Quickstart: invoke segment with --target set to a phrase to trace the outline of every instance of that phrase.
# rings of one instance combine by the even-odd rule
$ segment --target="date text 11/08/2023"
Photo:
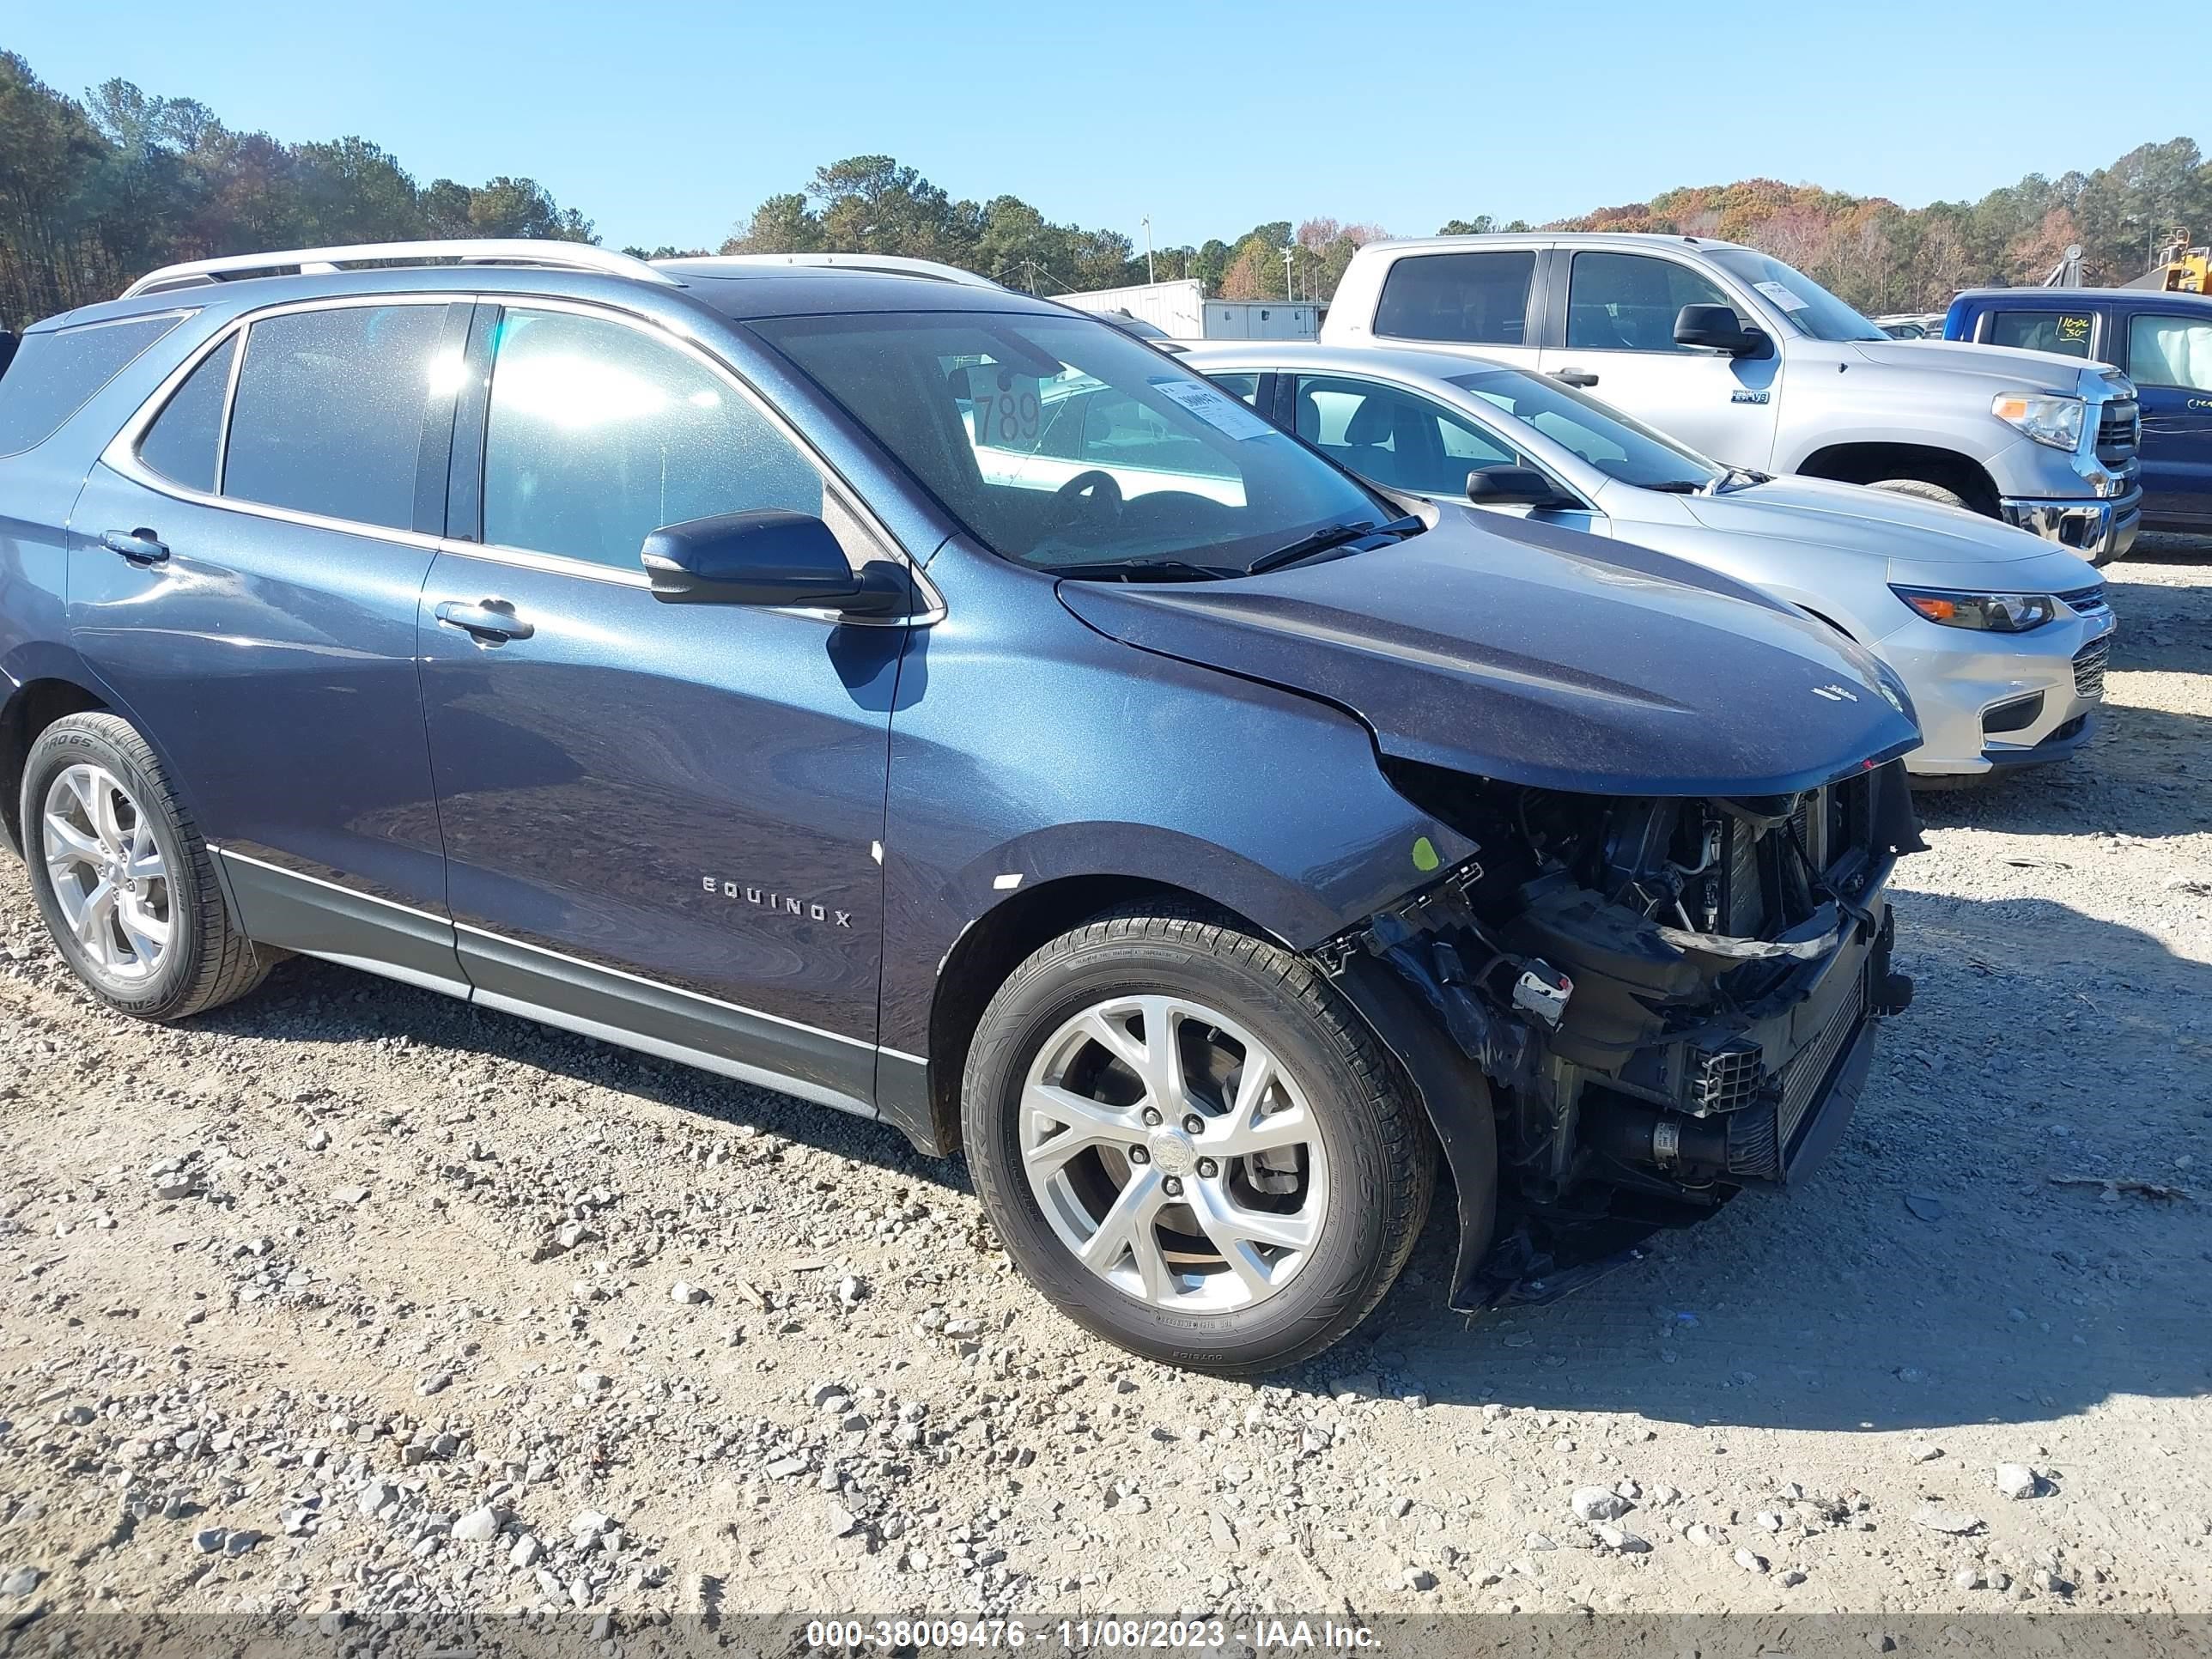
[[[805,1629],[805,1645],[816,1650],[896,1651],[913,1649],[981,1649],[1053,1647],[1073,1651],[1212,1650],[1235,1644],[1272,1651],[1368,1650],[1376,1644],[1370,1626],[1328,1618],[1231,1620],[1221,1619],[1096,1618],[1035,1620],[911,1617],[893,1619],[831,1619],[810,1621]]]

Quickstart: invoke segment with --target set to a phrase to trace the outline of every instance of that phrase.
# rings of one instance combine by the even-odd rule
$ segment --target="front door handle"
[[[1568,386],[1584,388],[1597,386],[1600,377],[1595,373],[1576,369],[1564,369],[1557,372],[1555,377]]]
[[[534,633],[534,625],[517,617],[512,603],[498,599],[486,599],[475,603],[451,599],[439,603],[433,612],[438,623],[458,629],[482,642],[496,643],[531,638]]]
[[[129,532],[110,531],[102,534],[102,546],[137,564],[147,566],[167,562],[170,551],[152,531],[143,526]]]

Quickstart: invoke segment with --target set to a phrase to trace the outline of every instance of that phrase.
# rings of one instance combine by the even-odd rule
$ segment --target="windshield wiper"
[[[1755,486],[1772,481],[1772,476],[1747,468],[1730,465],[1723,476],[1712,485],[1714,494],[1731,493],[1735,490]]]
[[[1278,568],[1320,554],[1380,537],[1401,538],[1420,532],[1426,526],[1417,517],[1408,516],[1378,525],[1370,520],[1340,523],[1322,527],[1307,536],[1258,556],[1242,573],[1255,574]]]
[[[1066,579],[1172,581],[1224,580],[1247,574],[1241,567],[1206,565],[1173,557],[1126,559],[1049,567],[1054,574]]]
[[[1670,479],[1648,483],[1644,488],[1664,493],[1687,494],[1704,493],[1708,487],[1708,482],[1683,479]]]

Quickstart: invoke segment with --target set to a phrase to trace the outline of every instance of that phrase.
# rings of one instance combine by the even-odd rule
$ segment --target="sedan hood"
[[[1722,574],[1625,544],[1447,506],[1432,530],[1398,544],[1258,576],[1214,582],[1136,584],[1063,580],[1061,599],[1086,624],[1127,644],[1321,698],[1363,719],[1383,754],[1524,785],[1608,795],[1759,795],[1796,793],[1907,750],[1920,740],[1872,657],[1828,629]],[[1237,735],[1223,733],[1224,755],[1233,754]]]
[[[1865,486],[1790,477],[1718,495],[1676,497],[1699,523],[1716,532],[1770,537],[1776,540],[1899,560],[1913,563],[2014,563],[2039,559],[2052,551],[2052,543],[2027,532],[1960,508]],[[2075,586],[2095,579],[2086,575]]]

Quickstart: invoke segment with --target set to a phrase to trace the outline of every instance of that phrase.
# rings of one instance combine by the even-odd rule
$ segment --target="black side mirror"
[[[903,574],[888,561],[872,562],[857,576],[831,530],[817,517],[776,509],[761,509],[687,521],[654,531],[644,542],[641,559],[657,599],[671,604],[720,604],[830,609],[853,615],[880,616],[896,613],[907,601]]]
[[[1764,331],[1744,323],[1731,306],[1693,303],[1680,309],[1673,335],[1677,344],[1717,349],[1738,357],[1764,356],[1767,337]]]
[[[1524,506],[1542,508],[1565,504],[1545,473],[1532,468],[1507,465],[1494,465],[1470,471],[1466,483],[1468,500],[1477,506]]]

